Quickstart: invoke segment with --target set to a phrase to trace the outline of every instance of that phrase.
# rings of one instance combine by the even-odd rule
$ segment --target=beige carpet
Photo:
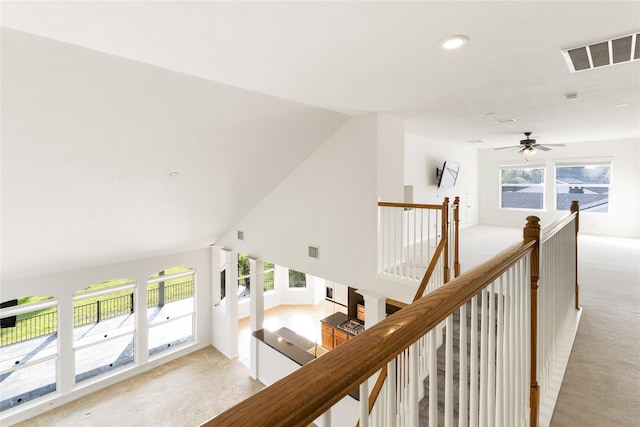
[[[580,304],[584,309],[551,424],[554,427],[574,426],[593,427],[621,426],[640,427],[640,239],[615,239],[581,235],[579,239],[579,268]]]

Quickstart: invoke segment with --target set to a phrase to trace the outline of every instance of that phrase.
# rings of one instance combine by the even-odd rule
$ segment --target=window
[[[1,412],[55,391],[57,387],[58,344],[57,336],[58,322],[58,302],[50,296],[33,296],[6,301],[0,304],[1,331],[0,342],[0,380]]]
[[[263,285],[264,291],[271,291],[275,289],[275,284],[274,280],[275,272],[274,264],[270,262],[264,261],[264,281]]]
[[[306,288],[306,274],[295,270],[290,269],[289,272],[289,288]]]
[[[149,329],[148,334],[148,349],[149,355],[153,355],[184,343],[194,341],[195,271],[188,267],[174,267],[163,270],[149,278],[147,289],[148,294],[147,317]]]
[[[593,164],[583,164],[557,165],[555,170],[556,176],[556,210],[563,211],[569,210],[573,200],[578,200],[580,207],[580,211],[598,212],[607,213],[609,204],[609,194],[611,179],[611,163],[597,163]]]
[[[75,381],[78,383],[134,362],[134,344],[135,330],[134,299],[135,283],[129,280],[113,280],[89,286],[75,293],[73,297],[74,304],[74,317],[73,344],[75,355]]]
[[[238,253],[238,299],[240,300],[245,299],[250,297],[250,263],[248,258],[244,254]]]
[[[545,168],[500,168],[501,198],[500,207],[504,209],[527,209],[542,210],[544,207],[544,182]]]

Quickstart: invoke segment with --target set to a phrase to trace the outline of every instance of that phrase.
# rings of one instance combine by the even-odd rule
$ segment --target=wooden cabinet
[[[322,346],[328,349],[332,349],[334,346],[334,328],[323,323],[322,325],[321,323],[322,335]]]
[[[338,329],[334,329],[334,333],[333,346],[334,348],[341,344],[345,342],[349,339],[349,335],[345,332],[341,330]]]
[[[356,316],[358,320],[365,321],[365,306],[361,304],[357,304],[357,316]]]

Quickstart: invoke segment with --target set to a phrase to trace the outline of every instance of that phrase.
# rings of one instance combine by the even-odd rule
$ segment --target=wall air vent
[[[586,45],[563,49],[562,53],[571,72],[577,72],[627,62],[635,61],[640,59],[640,32],[626,35],[592,43]]]
[[[239,230],[237,232],[237,239],[240,240],[244,240],[244,232]]]
[[[318,259],[319,257],[319,248],[317,247],[312,246],[308,246],[308,256],[312,258]]]

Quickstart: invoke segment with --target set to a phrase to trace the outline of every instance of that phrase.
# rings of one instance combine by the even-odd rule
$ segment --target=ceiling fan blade
[[[543,151],[549,151],[552,149],[542,145],[534,145],[533,147],[536,149]]]
[[[507,146],[509,147],[504,147],[494,148],[494,150],[502,150],[507,149],[520,148],[520,146]]]
[[[544,146],[550,147],[554,146],[552,147],[563,147],[567,146],[564,144],[544,144]]]

